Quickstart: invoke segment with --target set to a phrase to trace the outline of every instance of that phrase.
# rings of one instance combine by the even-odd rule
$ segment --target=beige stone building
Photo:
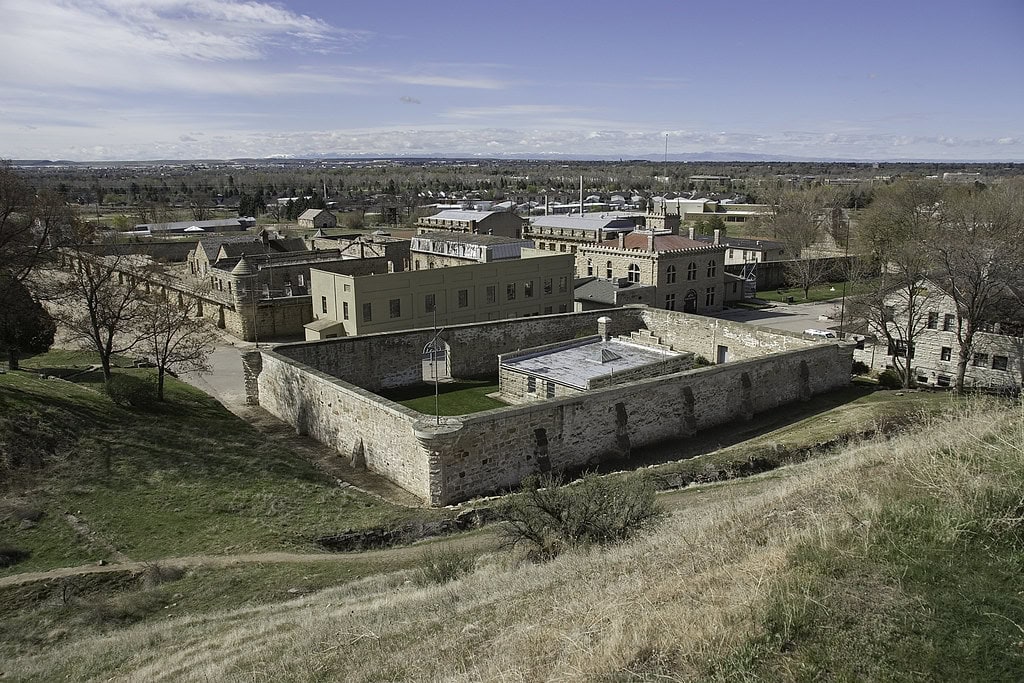
[[[318,209],[312,208],[304,211],[298,218],[298,227],[304,229],[327,229],[336,227],[337,223],[337,219],[333,213],[325,209]]]
[[[520,258],[457,266],[364,276],[344,275],[316,269],[312,271],[313,310],[314,320],[306,326],[306,338],[312,340],[333,337],[361,335],[427,327],[497,320],[511,318],[565,313],[572,310],[573,256],[526,249]]]
[[[480,234],[488,234],[514,238],[518,238],[522,236],[524,220],[514,213],[507,211],[484,211],[447,209],[434,215],[420,218],[416,224],[418,233],[441,231],[447,231]]]
[[[592,244],[611,239],[617,239],[618,235],[631,232],[644,222],[643,214],[611,212],[587,214],[538,216],[530,219],[524,230],[524,237],[532,239],[539,249],[575,254],[580,246]]]
[[[960,349],[957,334],[957,317],[955,302],[936,282],[925,281],[921,288],[926,292],[921,319],[914,330],[912,350],[900,340],[890,347],[880,330],[869,330],[879,341],[873,344],[868,341],[855,351],[854,358],[879,371],[895,365],[898,356],[901,365],[905,365],[909,350],[912,374],[917,384],[943,388],[951,387],[955,384]],[[964,378],[965,386],[969,387],[1019,391],[1024,385],[1024,317],[1018,307],[1016,318],[1011,314],[984,324],[976,334]],[[903,313],[901,323],[893,327],[899,330],[907,329],[905,309],[898,294],[889,299],[894,316]]]
[[[694,313],[715,312],[721,310],[728,297],[742,297],[742,288],[737,280],[730,280],[727,293],[724,261],[726,248],[719,244],[708,244],[677,235],[650,230],[639,230],[590,246],[581,246],[576,257],[577,277],[593,277],[651,286],[657,289],[652,306]]]

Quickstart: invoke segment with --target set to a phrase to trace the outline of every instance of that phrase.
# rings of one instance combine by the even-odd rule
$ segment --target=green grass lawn
[[[453,416],[469,414],[506,406],[504,402],[491,398],[487,394],[497,392],[499,388],[498,382],[493,378],[473,380],[458,380],[448,383],[441,383],[438,388],[437,407],[440,415]],[[426,383],[380,392],[385,398],[427,415],[435,415],[435,385]]]
[[[844,283],[839,282],[820,285],[811,288],[805,300],[803,290],[799,288],[789,288],[762,290],[757,292],[756,297],[762,300],[776,302],[786,302],[789,297],[793,297],[795,303],[810,303],[842,298]],[[846,283],[846,297],[867,293],[873,284],[868,282]]]
[[[221,554],[273,550],[319,550],[313,539],[342,531],[437,517],[440,512],[395,506],[350,488],[343,488],[297,454],[272,441],[198,390],[169,378],[164,403],[147,410],[126,410],[114,404],[103,392],[99,373],[79,374],[75,382],[41,378],[34,372],[12,372],[0,375],[0,545],[29,551],[29,559],[0,571],[1,575],[109,559],[110,553],[98,540],[79,537],[64,521],[65,511],[77,515],[95,534],[134,560],[191,554]],[[127,369],[119,372],[148,376],[153,370]],[[34,526],[23,524],[25,517],[38,517]],[[42,359],[49,368],[54,359]]]

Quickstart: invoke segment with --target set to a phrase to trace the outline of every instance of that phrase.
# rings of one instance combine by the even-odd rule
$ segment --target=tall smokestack
[[[583,175],[580,176],[579,195],[580,211],[581,217],[584,212],[584,206],[583,183]]]

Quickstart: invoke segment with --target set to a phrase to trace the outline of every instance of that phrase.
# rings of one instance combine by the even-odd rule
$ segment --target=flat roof
[[[502,363],[502,367],[549,380],[578,389],[585,390],[593,379],[663,361],[668,358],[683,355],[677,352],[657,349],[613,338],[607,341],[597,340],[569,345],[565,347],[546,350],[514,358]]]

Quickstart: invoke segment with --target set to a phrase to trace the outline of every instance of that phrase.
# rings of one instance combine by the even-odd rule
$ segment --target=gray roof
[[[589,301],[611,305],[616,304],[616,292],[629,290],[635,291],[652,288],[654,286],[637,283],[624,282],[620,284],[618,279],[611,280],[602,278],[588,277],[577,280],[574,289],[574,299]]]
[[[160,223],[153,223],[139,224],[135,226],[135,230],[147,230],[151,232],[164,232],[183,231],[188,228],[194,226],[203,229],[225,228],[244,229],[245,226],[251,225],[250,219],[238,218],[233,218],[229,219],[223,219],[192,221],[183,221]]]
[[[596,339],[568,342],[566,346],[516,357],[503,362],[501,367],[549,380],[578,389],[587,389],[590,381],[597,378],[663,361],[670,357],[683,355],[675,352],[640,345],[614,338],[606,341]]]
[[[437,241],[445,241],[488,246],[500,244],[513,244],[530,243],[530,240],[493,235],[476,233],[469,233],[445,231],[432,231],[415,236],[413,239],[427,239]]]
[[[297,218],[300,220],[310,220],[314,219],[322,213],[331,213],[325,209],[311,208],[306,210]]]
[[[424,217],[424,219],[431,220],[477,221],[480,221],[490,216],[500,213],[506,213],[508,212],[493,211],[457,210],[456,209],[444,210],[431,216]]]
[[[588,214],[583,216],[552,215],[535,217],[530,219],[531,226],[550,228],[570,229],[596,231],[600,229],[604,230],[617,229],[630,230],[636,227],[636,221],[634,217],[630,216],[599,214]]]
[[[755,250],[765,250],[784,249],[784,243],[771,240],[764,240],[745,238],[740,238],[725,236],[720,237],[720,245],[732,248]],[[714,240],[713,236],[703,235],[695,235],[695,240],[713,245]]]

